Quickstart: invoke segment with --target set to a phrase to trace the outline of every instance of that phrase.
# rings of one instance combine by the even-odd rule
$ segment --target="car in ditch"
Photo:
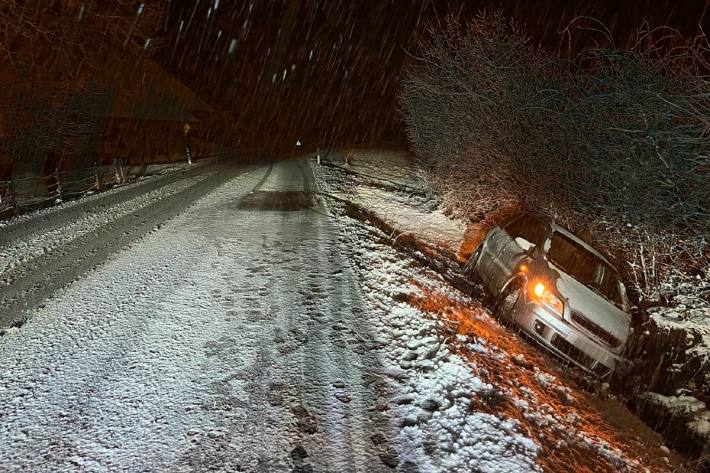
[[[490,230],[471,256],[464,268],[466,275],[479,280],[495,301],[495,313],[498,318],[521,329],[525,334],[548,350],[599,378],[607,377],[622,361],[622,351],[631,331],[631,317],[628,312],[629,304],[625,287],[616,269],[602,254],[580,238],[548,217],[532,213],[517,213]]]

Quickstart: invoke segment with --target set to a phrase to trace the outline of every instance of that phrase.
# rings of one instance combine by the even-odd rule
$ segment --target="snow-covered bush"
[[[552,192],[566,170],[555,163],[556,156],[538,148],[547,138],[554,136],[554,123],[550,122],[551,110],[564,106],[564,94],[558,89],[567,84],[565,73],[548,53],[532,46],[515,24],[508,22],[499,14],[480,16],[465,28],[450,18],[444,31],[433,33],[423,48],[423,61],[415,66],[404,83],[401,104],[410,139],[417,154],[429,161],[446,200],[454,210],[486,214],[504,202],[508,204],[542,200],[542,194],[553,200],[562,194]]]
[[[466,26],[451,18],[441,31],[432,31],[422,50],[422,59],[414,64],[403,83],[400,105],[414,151],[430,163],[433,186],[439,190],[450,210],[478,219],[518,207],[552,214],[610,253],[624,254],[630,278],[647,297],[658,293],[674,266],[693,271],[707,262],[710,206],[710,86],[702,71],[708,71],[709,46],[705,37],[686,42],[676,36],[671,49],[653,39],[659,37],[668,42],[668,31],[641,31],[637,45],[626,51],[610,45],[567,57],[536,47],[516,25],[498,13],[482,13]],[[644,260],[650,251],[661,259]]]

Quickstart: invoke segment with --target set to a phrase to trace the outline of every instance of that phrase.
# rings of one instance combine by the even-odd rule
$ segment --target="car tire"
[[[496,301],[494,313],[496,318],[508,326],[515,320],[514,313],[515,308],[523,294],[522,289],[523,286],[521,281],[516,280],[511,282],[500,295]]]

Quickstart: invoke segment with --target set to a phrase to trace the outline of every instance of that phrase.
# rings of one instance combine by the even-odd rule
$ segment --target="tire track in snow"
[[[199,470],[228,465],[247,471],[385,471],[389,468],[383,461],[391,431],[388,418],[377,413],[378,388],[370,386],[381,380],[374,373],[381,371],[376,353],[370,350],[375,344],[367,330],[367,314],[360,311],[361,295],[352,275],[342,269],[347,263],[341,253],[337,223],[316,209],[295,211],[243,211],[229,224],[228,213],[239,206],[236,199],[216,206],[214,213],[205,217],[233,230],[234,237],[218,238],[217,251],[221,257],[213,269],[224,276],[224,287],[215,291],[228,309],[230,298],[242,299],[236,308],[226,313],[238,326],[209,344],[215,365],[224,366],[225,372],[215,386],[215,408],[210,408],[218,433],[211,437],[197,434],[195,444],[183,457],[180,464]],[[301,162],[284,162],[275,167],[274,172],[255,189],[273,193],[309,190],[312,184]],[[370,438],[374,432],[379,432],[378,445]],[[219,411],[219,406],[228,406],[226,411]]]
[[[312,225],[299,227],[300,233],[295,240],[298,247],[300,279],[297,290],[304,311],[292,313],[286,321],[289,332],[303,334],[304,346],[287,358],[292,386],[297,387],[298,413],[302,416],[311,416],[317,423],[319,430],[316,434],[301,433],[296,446],[309,454],[308,461],[316,471],[376,471],[386,468],[378,456],[378,449],[369,439],[374,430],[383,432],[386,439],[390,437],[388,419],[375,415],[378,396],[372,385],[372,372],[378,370],[379,360],[366,346],[374,337],[361,327],[360,336],[354,338],[355,327],[362,323],[362,299],[356,290],[358,286],[347,266],[337,238],[338,230],[337,223],[328,217],[314,216]],[[298,170],[304,192],[310,192],[313,186],[310,169],[304,170],[303,164],[298,162]]]
[[[251,406],[264,405],[264,394],[278,397],[286,385],[286,402],[297,431],[288,433],[289,447],[281,456],[289,456],[294,471],[380,471],[388,468],[381,459],[394,460],[393,456],[387,457],[387,440],[391,435],[388,418],[377,413],[378,390],[375,386],[380,365],[376,353],[372,351],[374,337],[366,328],[367,314],[360,310],[362,301],[357,283],[349,272],[338,241],[338,224],[318,209],[299,212],[284,212],[278,220],[278,232],[264,236],[263,267],[280,269],[269,272],[267,287],[272,289],[262,295],[270,301],[270,313],[279,315],[275,319],[263,321],[269,329],[261,334],[260,346],[267,346],[276,340],[276,350],[262,350],[249,369],[253,377],[248,389]],[[265,186],[275,192],[300,190],[309,193],[314,184],[302,162],[288,162],[280,165],[273,180]],[[373,432],[379,432],[383,443],[376,445],[370,438]],[[256,457],[269,460],[269,451],[256,446],[260,454]],[[274,465],[265,460],[261,464],[268,470]],[[259,421],[263,415],[252,416],[252,421]]]

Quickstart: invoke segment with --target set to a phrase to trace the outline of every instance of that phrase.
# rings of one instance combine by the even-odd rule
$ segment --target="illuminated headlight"
[[[564,311],[564,306],[561,300],[556,295],[549,291],[543,282],[540,281],[533,283],[532,292],[533,297],[541,302],[561,316]]]

